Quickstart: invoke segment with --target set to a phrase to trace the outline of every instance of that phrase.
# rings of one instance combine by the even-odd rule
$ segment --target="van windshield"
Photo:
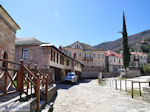
[[[74,76],[74,74],[70,73],[66,74],[69,76]]]

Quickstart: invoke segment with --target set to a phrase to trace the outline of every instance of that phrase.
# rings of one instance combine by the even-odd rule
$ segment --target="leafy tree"
[[[150,63],[150,54],[149,52],[147,59],[148,63]]]
[[[129,67],[130,58],[130,54],[128,44],[128,37],[126,28],[125,15],[123,11],[123,27],[122,34],[123,38],[122,42],[123,52],[123,62],[125,69],[128,67]]]
[[[141,48],[144,53],[149,53],[150,51],[150,44],[145,44],[144,46],[143,44]]]

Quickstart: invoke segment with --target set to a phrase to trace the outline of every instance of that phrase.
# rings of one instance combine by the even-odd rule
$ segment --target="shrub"
[[[145,75],[150,75],[150,65],[145,65],[144,67],[143,65],[143,70]]]

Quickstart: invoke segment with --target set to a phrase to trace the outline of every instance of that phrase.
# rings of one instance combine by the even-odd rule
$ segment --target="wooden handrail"
[[[0,69],[5,70],[16,71],[20,71],[17,69],[8,68],[4,67],[0,67]]]
[[[23,65],[23,66],[27,71],[28,72],[29,72],[36,80],[37,78],[27,67]]]
[[[2,90],[4,94],[7,94],[8,90],[8,89],[11,85],[12,84],[14,85],[16,89],[19,92],[20,98],[22,94],[25,93],[28,95],[28,89],[31,87],[31,95],[32,93],[32,89],[34,87],[36,99],[37,99],[37,110],[39,110],[40,102],[40,85],[42,84],[44,86],[45,90],[45,96],[47,101],[48,99],[48,90],[49,86],[50,76],[48,74],[50,73],[45,73],[45,72],[43,73],[42,71],[38,70],[36,65],[35,64],[33,73],[30,69],[30,66],[26,67],[23,63],[23,60],[20,60],[20,63],[13,62],[5,59],[0,59],[0,61],[5,62],[5,67],[0,67],[1,70],[5,70],[4,71],[1,75],[0,73],[0,78],[4,77],[4,88],[3,86],[2,88],[0,84],[0,88]],[[8,68],[8,63],[19,65],[19,69]],[[12,78],[10,73],[13,73],[8,71],[15,71],[17,72]],[[28,87],[27,88],[27,92],[25,91],[24,90],[24,84],[26,83]],[[14,80],[17,76],[17,86],[14,82]],[[9,78],[11,82],[8,85],[7,82]],[[27,71],[27,75],[26,73]],[[33,87],[32,86],[33,84]]]
[[[4,74],[4,71],[3,71],[0,76],[0,78],[2,78]]]
[[[28,76],[24,76],[35,86],[36,85]]]
[[[14,64],[18,65],[22,65],[21,64],[16,62],[10,61],[6,59],[0,59],[0,61],[2,61]]]
[[[37,69],[38,72],[42,77],[43,75],[40,70]]]

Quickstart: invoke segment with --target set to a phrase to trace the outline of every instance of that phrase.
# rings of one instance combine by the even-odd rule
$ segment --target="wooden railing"
[[[117,90],[128,92],[129,89],[131,92],[131,96],[133,99],[134,95],[134,89],[137,89],[139,92],[139,96],[142,96],[142,93],[141,84],[146,83],[147,83],[150,88],[150,81],[138,81],[130,80],[124,79],[126,80],[116,79],[109,79],[107,80],[106,78],[105,83],[106,81],[106,85],[113,87]],[[137,88],[135,88],[134,84],[138,84],[139,85],[135,87]],[[129,84],[126,83],[129,82],[130,82],[130,86],[129,88]]]
[[[42,93],[42,91],[40,91],[40,89],[44,91],[45,100],[47,101],[48,99],[48,91],[50,79],[50,73],[42,72],[39,70],[38,70],[36,65],[34,65],[34,67],[31,71],[31,68],[29,64],[27,68],[23,63],[23,60],[20,61],[20,63],[18,63],[10,61],[4,59],[0,59],[0,62],[4,63],[5,66],[4,67],[0,67],[0,69],[2,73],[0,76],[0,81],[4,80],[3,81],[3,84],[0,85],[0,89],[3,93],[3,95],[6,95],[8,92],[9,87],[13,84],[13,85],[18,93],[19,93],[21,99],[21,95],[25,93],[27,96],[31,96],[35,95],[37,102],[37,110],[39,110],[40,102],[40,93]],[[13,64],[13,66],[17,65],[20,67],[17,70],[12,68],[9,68],[8,64]],[[15,78],[17,83],[15,85]],[[11,74],[16,73],[13,75]]]

